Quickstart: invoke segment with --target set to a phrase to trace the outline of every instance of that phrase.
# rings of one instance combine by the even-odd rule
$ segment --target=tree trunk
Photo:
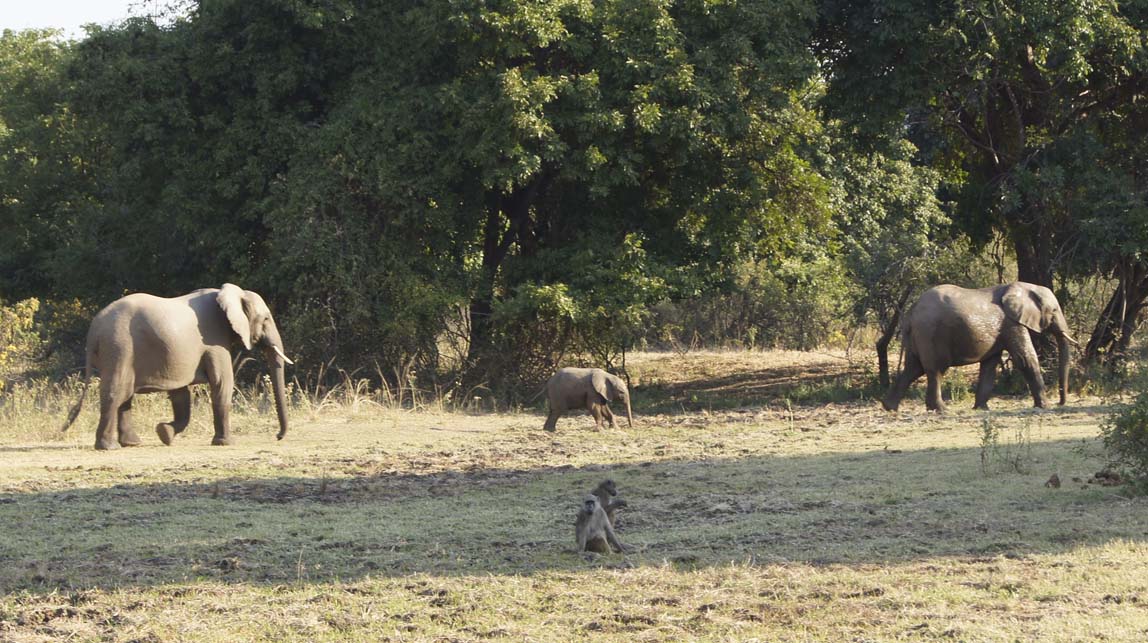
[[[1140,262],[1123,262],[1117,269],[1118,283],[1116,288],[1102,311],[1084,351],[1083,364],[1105,363],[1124,354],[1130,344],[1132,336],[1139,325],[1138,318],[1148,299],[1148,266]]]
[[[1017,257],[1018,279],[1020,281],[1053,288],[1053,269],[1050,250],[1051,246],[1051,236],[1042,224],[1038,222],[1021,226],[1014,227],[1012,231],[1013,242]]]
[[[491,195],[487,200],[483,232],[482,272],[470,305],[471,329],[467,360],[472,369],[480,364],[491,348],[492,334],[490,319],[495,298],[495,288],[499,271],[512,246],[515,242],[533,247],[536,241],[530,217],[531,207],[546,179],[540,176],[510,195]]]
[[[876,343],[876,349],[878,358],[879,370],[879,383],[884,388],[888,388],[891,382],[889,361],[888,354],[888,348],[891,341],[896,335],[899,328],[899,324],[901,317],[901,308],[898,308],[894,313],[888,323],[882,330],[882,334],[878,339]]]
[[[892,340],[897,334],[900,328],[900,323],[906,306],[913,291],[912,285],[903,290],[894,307],[891,316],[881,328],[882,335],[878,338],[876,345],[879,367],[879,384],[885,388],[889,388],[891,381],[888,354],[888,347]]]
[[[502,218],[501,209],[496,201],[487,205],[483,236],[482,268],[479,280],[469,306],[470,316],[470,332],[467,362],[473,366],[487,350],[491,341],[490,318],[493,308],[495,282],[499,268],[509,247],[507,240],[513,232],[513,228],[503,233],[501,229]]]
[[[1052,238],[1048,227],[1038,220],[1032,223],[1018,224],[1011,227],[1013,242],[1017,257],[1018,281],[1044,286],[1053,290],[1053,269],[1051,256]],[[1030,331],[1031,340],[1040,361],[1045,362],[1056,350],[1056,344],[1053,338],[1040,333]]]

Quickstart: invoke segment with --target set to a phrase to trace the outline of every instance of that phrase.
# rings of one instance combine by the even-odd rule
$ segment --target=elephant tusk
[[[286,364],[295,364],[292,360],[287,357],[280,347],[272,345],[272,347],[276,354],[286,362]]]
[[[1066,340],[1067,341],[1072,345],[1079,348],[1080,344],[1079,343],[1066,333],[1062,334]]]

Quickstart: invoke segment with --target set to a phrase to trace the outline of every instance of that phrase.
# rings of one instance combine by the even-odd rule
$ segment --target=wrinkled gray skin
[[[215,432],[212,445],[231,444],[229,416],[233,390],[232,347],[238,343],[247,349],[258,348],[270,367],[280,430],[277,438],[282,439],[288,429],[284,384],[284,364],[291,363],[284,354],[282,340],[267,305],[258,294],[227,283],[220,289],[201,289],[180,297],[162,298],[146,294],[127,295],[104,308],[93,319],[87,337],[85,379],[90,380],[94,368],[100,375],[100,416],[94,447],[100,450],[139,445],[141,441],[131,425],[132,399],[136,393],[167,392],[173,408],[174,421],[156,425],[156,432],[164,443],[170,445],[173,437],[186,429],[190,419],[191,397],[190,384],[209,384]],[[73,423],[83,402],[83,394],[78,404],[72,409],[65,430]]]
[[[611,401],[620,400],[625,404],[629,426],[633,426],[630,398],[626,384],[622,379],[601,369],[593,368],[575,368],[568,367],[558,370],[547,383],[547,392],[550,412],[543,429],[555,432],[557,419],[568,410],[585,409],[595,418],[596,428],[600,429],[604,417],[612,428],[616,427],[615,418],[608,405]]]
[[[882,404],[886,410],[896,410],[908,387],[924,373],[927,377],[926,405],[929,410],[944,411],[940,393],[940,379],[949,367],[981,363],[974,408],[986,410],[1002,352],[1007,350],[1026,380],[1036,407],[1045,407],[1044,384],[1029,331],[1053,333],[1057,337],[1059,352],[1059,381],[1060,405],[1065,404],[1068,384],[1069,344],[1078,345],[1069,335],[1067,322],[1056,298],[1048,288],[1023,282],[1016,282],[983,289],[966,289],[951,285],[940,285],[925,291],[906,317],[902,329],[904,368],[889,390]]]

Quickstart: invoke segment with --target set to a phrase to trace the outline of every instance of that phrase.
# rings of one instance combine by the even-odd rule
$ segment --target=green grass
[[[197,404],[190,434],[166,448],[147,430],[143,447],[106,453],[90,450],[95,417],[88,410],[68,435],[55,432],[64,406],[44,400],[40,411],[24,406],[22,426],[0,423],[0,641],[444,640],[768,641],[849,640],[1143,640],[1148,632],[1148,500],[1086,482],[1105,462],[1095,435],[1105,408],[1092,399],[1072,399],[1067,409],[1035,412],[1024,398],[992,401],[993,445],[984,440],[985,416],[954,403],[948,416],[926,414],[920,401],[908,400],[899,414],[885,414],[875,402],[804,405],[763,394],[756,405],[746,392],[738,409],[640,413],[633,428],[596,432],[589,417],[566,417],[553,435],[541,431],[542,415],[403,412],[373,404],[300,406],[286,440],[276,443],[274,417],[251,403],[236,418],[238,445],[213,449],[206,404]],[[621,514],[620,538],[636,548],[633,554],[602,556],[573,552],[573,519],[580,497],[604,477],[613,477],[630,505]],[[639,378],[668,387],[717,391],[730,369],[749,367],[743,354],[639,359]],[[763,382],[789,376],[792,359],[775,355],[756,366]],[[139,427],[149,427],[167,415],[161,396],[137,406]],[[1044,485],[1053,472],[1064,482],[1058,490]]]

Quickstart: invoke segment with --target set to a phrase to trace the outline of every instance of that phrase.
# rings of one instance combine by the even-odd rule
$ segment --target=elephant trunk
[[[1066,332],[1058,335],[1059,361],[1059,393],[1060,397],[1059,404],[1065,406],[1067,399],[1070,358],[1070,343],[1071,339]]]
[[[1070,335],[1068,323],[1062,311],[1058,310],[1052,324],[1057,340],[1059,352],[1058,376],[1059,384],[1060,406],[1067,403],[1068,380],[1070,365],[1070,345],[1080,346]]]
[[[631,406],[630,397],[628,393],[625,397],[626,409],[627,418],[629,427],[631,428],[633,427],[633,423]]]
[[[264,353],[271,368],[273,390],[280,429],[277,435],[277,439],[282,440],[288,429],[287,406],[285,380],[285,365],[293,363],[285,354],[282,347],[282,342],[277,329],[272,325],[264,339],[265,343]]]
[[[285,361],[277,355],[273,367],[272,381],[275,400],[276,408],[280,429],[277,435],[277,439],[282,440],[288,430],[287,408],[285,388]]]

